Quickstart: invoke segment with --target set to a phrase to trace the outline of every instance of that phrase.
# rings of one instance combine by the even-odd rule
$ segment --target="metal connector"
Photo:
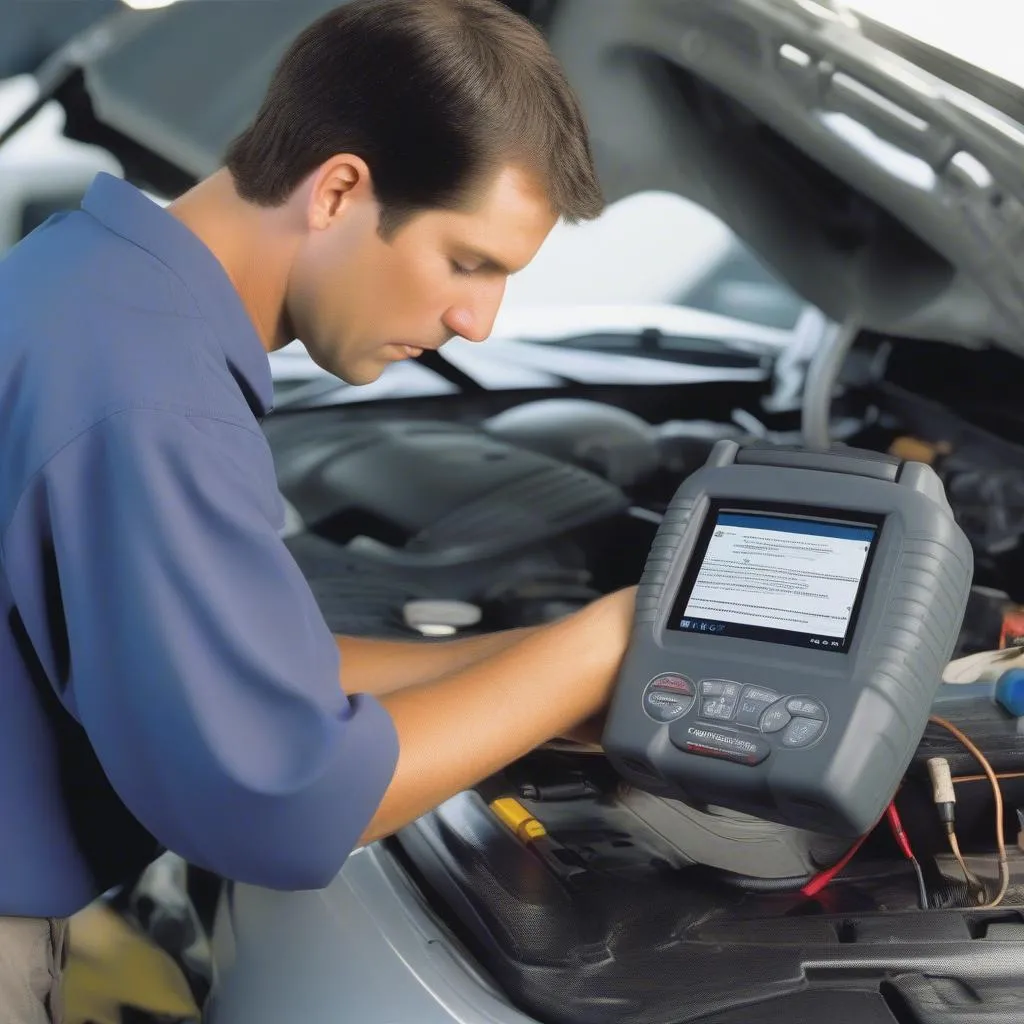
[[[947,832],[952,833],[954,824],[956,796],[948,761],[940,756],[928,760],[927,765],[933,788],[933,799],[938,811],[940,819],[945,826]]]

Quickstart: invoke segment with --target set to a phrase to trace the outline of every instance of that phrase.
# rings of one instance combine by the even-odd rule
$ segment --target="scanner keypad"
[[[814,698],[796,695],[789,696],[766,687],[724,679],[705,679],[696,684],[680,674],[664,673],[651,680],[644,694],[644,709],[649,716],[663,723],[680,723],[669,731],[674,743],[696,754],[714,755],[749,764],[758,763],[766,758],[772,746],[796,750],[813,745],[825,731],[828,719],[826,706]],[[708,728],[683,724],[684,717],[689,723],[707,723]],[[701,732],[698,738],[693,732],[694,726]]]

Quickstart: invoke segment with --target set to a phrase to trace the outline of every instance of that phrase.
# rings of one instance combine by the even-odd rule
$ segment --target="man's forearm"
[[[552,738],[568,733],[603,710],[611,693],[631,627],[634,592],[614,594],[561,621],[537,629],[489,657],[430,684],[405,688],[384,696],[382,702],[395,722],[400,750],[396,770],[384,798],[361,840],[368,843],[400,828],[458,792],[472,786]]]
[[[340,681],[347,694],[366,693],[379,697],[410,686],[416,686],[453,674],[494,655],[523,639],[535,631],[535,626],[479,636],[441,642],[415,641],[395,641],[335,635],[335,639],[341,653]]]

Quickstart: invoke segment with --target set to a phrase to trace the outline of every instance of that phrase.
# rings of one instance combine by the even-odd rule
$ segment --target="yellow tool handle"
[[[545,837],[547,833],[543,824],[526,809],[519,801],[512,798],[501,798],[493,801],[490,805],[492,811],[500,820],[522,840],[528,842]]]

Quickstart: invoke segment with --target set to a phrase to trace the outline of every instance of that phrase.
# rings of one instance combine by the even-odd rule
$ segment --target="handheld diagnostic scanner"
[[[659,528],[639,586],[633,632],[607,716],[602,743],[613,765],[633,785],[698,806],[718,806],[823,834],[854,838],[870,830],[884,813],[918,745],[965,613],[973,572],[973,550],[953,517],[940,480],[929,466],[852,448],[823,451],[723,443],[716,444],[706,464],[680,486]]]

